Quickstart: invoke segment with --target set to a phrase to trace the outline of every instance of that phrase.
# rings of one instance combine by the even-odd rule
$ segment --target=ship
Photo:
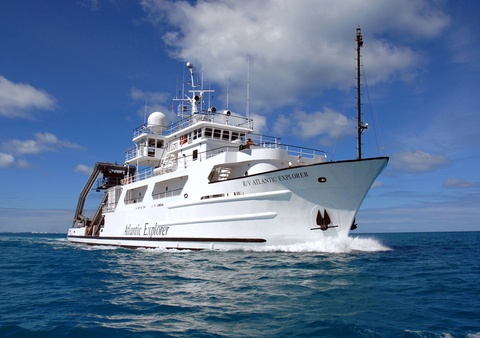
[[[205,97],[214,91],[194,83],[194,66],[187,62],[191,89],[176,99],[179,119],[175,122],[168,123],[166,115],[161,112],[152,112],[145,123],[133,131],[134,148],[127,151],[124,164],[97,162],[79,197],[72,227],[68,231],[67,238],[70,242],[133,248],[150,248],[206,250],[222,250],[312,242],[326,238],[346,238],[355,227],[356,214],[373,183],[387,165],[388,157],[361,158],[361,133],[369,126],[361,121],[360,92],[357,93],[357,121],[358,157],[350,160],[329,161],[324,151],[285,144],[278,138],[254,133],[253,120],[245,116],[207,106]],[[91,219],[83,214],[84,203],[91,190],[105,191],[99,206]],[[357,90],[360,91],[360,49],[363,44],[360,28],[357,28]]]

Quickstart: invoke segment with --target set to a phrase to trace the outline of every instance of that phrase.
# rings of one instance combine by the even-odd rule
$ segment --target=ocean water
[[[65,235],[41,234],[0,234],[0,337],[328,337],[480,337],[480,232],[464,233],[417,233],[358,235],[342,241],[336,240],[255,250],[215,251],[178,251],[93,247],[66,242]]]

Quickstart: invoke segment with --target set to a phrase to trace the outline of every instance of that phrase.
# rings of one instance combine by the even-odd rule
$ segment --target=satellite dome
[[[166,130],[167,126],[167,119],[165,115],[163,113],[159,112],[153,112],[153,113],[149,115],[148,120],[147,128],[156,134],[159,134],[165,130]]]

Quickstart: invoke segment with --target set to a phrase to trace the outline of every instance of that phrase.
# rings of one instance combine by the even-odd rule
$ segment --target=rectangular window
[[[193,157],[193,159],[194,161],[198,159],[198,150],[194,150],[192,155]]]
[[[238,139],[239,135],[239,133],[237,132],[232,132],[231,142],[232,141],[234,141]]]
[[[216,139],[220,139],[221,137],[221,133],[222,131],[218,129],[214,129],[214,131],[213,138]]]
[[[155,149],[154,149],[156,144],[156,140],[154,139],[149,138],[147,142],[148,146],[148,156],[150,157],[154,157],[155,155]]]
[[[142,202],[146,191],[148,186],[144,186],[138,187],[127,191],[124,199],[124,203],[127,204],[138,203]]]
[[[229,140],[230,132],[226,130],[224,130],[222,135],[222,139],[226,141],[228,141]]]
[[[156,183],[152,192],[152,199],[156,199],[181,195],[180,194],[189,176],[180,176],[182,177],[175,178],[170,180],[158,182]]]
[[[212,128],[205,128],[205,137],[207,138],[211,138],[212,136]]]

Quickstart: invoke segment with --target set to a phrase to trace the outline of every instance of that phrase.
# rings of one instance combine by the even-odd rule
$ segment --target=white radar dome
[[[147,128],[156,134],[159,134],[165,130],[166,130],[167,126],[167,119],[165,115],[163,113],[159,112],[153,112],[153,113],[149,115],[148,120]]]

